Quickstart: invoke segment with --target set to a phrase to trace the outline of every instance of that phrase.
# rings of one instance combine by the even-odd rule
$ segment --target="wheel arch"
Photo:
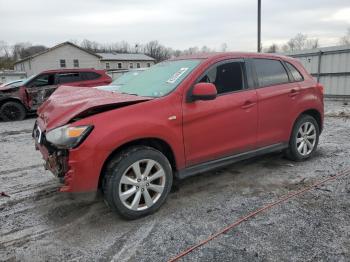
[[[27,110],[26,106],[24,105],[20,99],[12,97],[5,97],[7,98],[0,99],[0,108],[4,103],[9,102],[16,102],[20,104]]]
[[[322,118],[321,114],[318,110],[314,109],[310,109],[306,110],[299,115],[297,119],[302,115],[309,115],[313,117],[316,121],[318,125],[320,133],[322,132],[323,126]]]
[[[291,136],[295,125],[299,118],[303,115],[309,115],[313,117],[316,121],[319,127],[320,134],[321,134],[323,127],[322,116],[320,112],[316,109],[307,109],[300,113],[295,119],[293,123],[292,127],[290,131],[290,135],[289,138]]]
[[[127,142],[118,147],[112,151],[104,162],[101,171],[99,178],[98,184],[98,188],[101,188],[102,183],[106,168],[110,160],[117,154],[123,150],[130,147],[135,146],[148,146],[158,150],[165,155],[165,156],[169,161],[174,172],[175,171],[177,170],[177,167],[175,155],[173,150],[169,144],[165,141],[161,139],[157,138],[149,137],[147,138],[142,138]]]

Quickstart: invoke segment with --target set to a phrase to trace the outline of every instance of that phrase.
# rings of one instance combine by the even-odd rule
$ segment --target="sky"
[[[107,44],[124,40],[132,44],[157,40],[163,45],[176,49],[185,49],[195,46],[205,46],[219,50],[223,43],[227,43],[227,50],[252,51],[256,49],[257,0],[150,0],[0,0],[0,40],[13,44],[17,42],[30,42],[34,44],[43,44],[49,47],[64,41],[71,40],[81,41],[85,39]],[[350,0],[262,0],[262,43],[265,48],[273,43],[282,44],[299,32],[306,34],[311,38],[318,38],[322,46],[330,46],[336,44],[350,26]]]

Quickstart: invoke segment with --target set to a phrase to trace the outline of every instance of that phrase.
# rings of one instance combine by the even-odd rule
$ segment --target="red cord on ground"
[[[235,222],[226,227],[218,232],[212,235],[208,238],[189,248],[181,253],[175,257],[170,259],[169,262],[174,262],[185,256],[194,250],[206,244],[212,240],[232,229],[242,223],[262,212],[270,209],[275,206],[292,198],[298,196],[319,186],[329,181],[334,180],[339,177],[350,174],[350,169],[340,172],[333,176],[331,176],[325,179],[315,183],[312,185],[305,188],[288,194],[283,196],[278,200],[267,205],[239,219]]]

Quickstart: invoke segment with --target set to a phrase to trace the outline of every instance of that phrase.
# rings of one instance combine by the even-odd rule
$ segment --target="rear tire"
[[[123,218],[130,219],[136,219],[154,213],[165,201],[171,189],[173,177],[171,165],[166,157],[159,151],[153,148],[145,146],[133,146],[121,152],[111,159],[106,168],[102,185],[105,199],[105,201],[110,208],[120,214]]]
[[[5,121],[18,121],[23,120],[26,116],[26,110],[22,104],[18,102],[10,101],[9,102],[5,102],[0,108],[0,118],[4,120]]]
[[[308,115],[301,115],[297,120],[294,125],[290,139],[289,144],[289,148],[285,152],[287,158],[294,161],[302,161],[307,159],[313,156],[317,148],[319,137],[320,132],[319,130],[319,126],[316,120],[312,116]]]

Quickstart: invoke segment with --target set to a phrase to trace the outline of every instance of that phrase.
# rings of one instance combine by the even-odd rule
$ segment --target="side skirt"
[[[288,143],[279,143],[273,145],[242,153],[233,155],[203,163],[188,167],[184,169],[178,171],[175,175],[177,178],[182,179],[201,173],[222,167],[237,162],[254,157],[282,150],[288,147]]]

